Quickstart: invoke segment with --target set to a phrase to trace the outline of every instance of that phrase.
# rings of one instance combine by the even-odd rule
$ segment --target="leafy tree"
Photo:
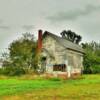
[[[67,30],[63,30],[60,34],[62,35],[62,37],[68,40],[77,44],[79,44],[80,40],[81,42],[82,37],[81,36],[76,34],[77,33],[70,31],[72,30],[65,31]]]
[[[9,51],[9,60],[10,58],[9,64],[10,62],[9,66],[12,67],[17,67],[25,69],[32,69],[30,68],[36,69],[37,64],[36,63],[36,44],[37,44],[35,40],[33,35],[29,33],[24,33],[21,38],[18,39],[13,41],[10,45],[8,49]],[[9,62],[6,62],[6,66],[7,64]]]
[[[82,45],[85,50],[84,60],[83,65],[84,63],[84,73],[100,73],[100,43],[97,43],[92,41],[91,43],[87,43],[83,44]]]

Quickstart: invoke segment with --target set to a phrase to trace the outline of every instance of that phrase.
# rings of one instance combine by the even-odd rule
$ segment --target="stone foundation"
[[[53,78],[55,76],[51,73],[46,73],[46,78]]]
[[[60,73],[56,76],[59,78],[64,79],[68,79],[68,77],[67,73],[65,74],[60,74]]]
[[[71,76],[71,78],[79,78],[81,75],[81,73],[72,73]]]
[[[46,78],[55,78],[68,79],[68,74],[65,72],[57,72],[59,73],[55,72],[53,73],[46,73]],[[81,73],[71,73],[71,77],[69,78],[79,78],[81,75]]]
[[[67,73],[46,73],[46,78],[56,78],[67,79],[68,78],[67,75],[68,77]]]

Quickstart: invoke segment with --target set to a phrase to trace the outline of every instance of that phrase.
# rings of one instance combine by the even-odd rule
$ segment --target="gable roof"
[[[61,44],[64,48],[68,49],[82,53],[84,53],[84,52],[83,48],[79,45],[72,42],[68,40],[58,36],[47,31],[45,31],[42,37],[43,38],[47,35],[51,36],[53,38],[58,42],[60,43],[60,46]]]

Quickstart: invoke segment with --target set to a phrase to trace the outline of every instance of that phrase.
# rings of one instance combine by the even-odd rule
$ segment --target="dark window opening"
[[[41,61],[46,61],[46,57],[42,57]]]
[[[53,65],[53,71],[60,71],[65,72],[66,70],[66,65],[64,64],[57,64]]]
[[[42,57],[41,60],[41,71],[44,72],[46,71],[46,62],[47,58],[46,57]]]

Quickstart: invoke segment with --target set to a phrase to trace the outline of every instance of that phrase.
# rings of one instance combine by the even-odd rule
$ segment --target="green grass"
[[[47,79],[41,79],[27,80],[23,80],[19,78],[15,78],[1,79],[0,82],[0,97],[2,97],[2,100],[28,100],[26,99],[33,100],[100,100],[100,75],[85,75],[81,78],[83,79],[71,79],[67,80],[51,79],[45,80]],[[17,96],[17,99],[14,98]],[[8,98],[10,99],[6,99],[6,97]],[[37,97],[39,98],[36,98]],[[54,99],[55,98],[57,99]]]
[[[17,93],[30,91],[40,89],[49,88],[53,87],[54,89],[55,87],[60,85],[62,83],[60,81],[56,81],[44,80],[24,80],[12,79],[8,79],[6,80],[0,80],[0,93],[1,97],[3,95],[10,95],[17,94]]]

